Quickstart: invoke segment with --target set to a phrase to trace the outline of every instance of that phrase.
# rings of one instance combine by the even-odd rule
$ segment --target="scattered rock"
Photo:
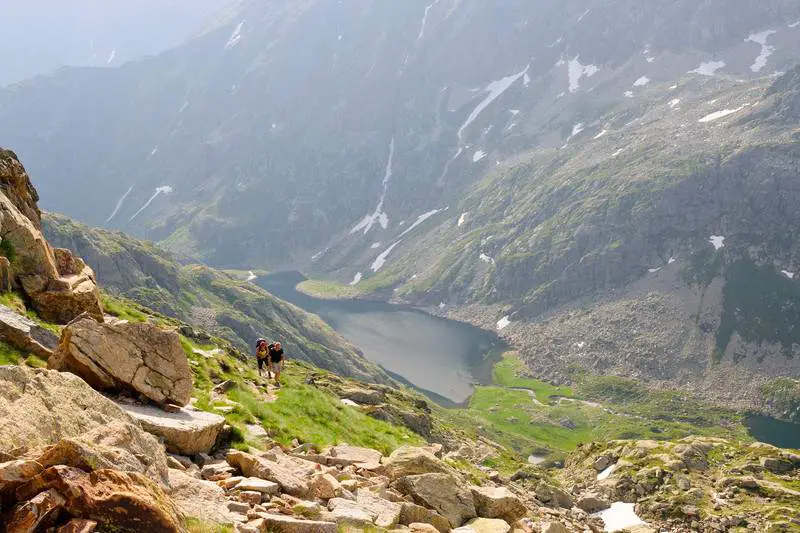
[[[601,472],[607,468],[613,463],[613,459],[606,455],[602,455],[597,458],[594,463],[593,467],[597,472]]]
[[[511,530],[511,526],[503,520],[498,519],[478,518],[471,521],[466,525],[452,530],[455,533],[507,533]]]
[[[3,341],[25,353],[31,353],[45,360],[49,359],[58,343],[58,337],[49,330],[42,327],[37,323],[5,306],[0,304],[0,337]]]
[[[519,498],[513,494],[505,487],[482,487],[472,486],[471,490],[477,514],[479,517],[488,518],[500,518],[511,524],[512,524],[527,514],[527,508]]]
[[[599,495],[591,493],[583,496],[576,501],[576,506],[589,514],[593,514],[610,508],[610,503]]]
[[[57,533],[92,533],[98,528],[98,523],[92,520],[76,519],[72,519],[66,524],[58,528]]]
[[[327,473],[320,473],[312,476],[309,485],[313,496],[325,500],[329,500],[340,495],[342,488],[339,482],[331,475]]]
[[[235,515],[229,512],[227,506],[228,500],[224,490],[215,483],[198,479],[178,470],[170,470],[168,495],[183,514],[213,523],[229,523],[235,520]]]
[[[238,493],[238,497],[241,502],[254,506],[260,504],[262,501],[262,493],[254,491],[242,491]]]
[[[401,505],[400,524],[411,526],[416,523],[422,523],[433,527],[440,532],[447,532],[450,528],[450,521],[438,513],[425,507],[409,502],[403,502]]]
[[[256,477],[277,483],[281,488],[283,492],[299,498],[304,498],[309,494],[310,490],[308,482],[300,477],[289,468],[274,461],[262,457],[258,457],[238,451],[232,450],[228,454],[226,459],[230,465],[239,469],[246,477]]]
[[[340,396],[363,405],[379,405],[385,403],[386,399],[385,393],[379,390],[352,387],[344,389],[340,392]]]
[[[169,413],[153,406],[131,405],[121,405],[122,409],[139,422],[145,431],[163,439],[168,452],[181,455],[195,455],[201,453],[209,453],[213,448],[225,424],[225,419],[221,416],[198,410],[192,407],[185,407],[176,413]]]
[[[569,531],[563,523],[559,522],[554,522],[552,521],[543,523],[541,527],[541,533],[569,533]]]
[[[366,448],[343,445],[339,445],[330,449],[329,453],[328,464],[341,466],[356,465],[360,467],[380,465],[382,456],[377,450]]]
[[[761,457],[760,462],[761,466],[767,470],[775,474],[784,474],[794,470],[794,464],[789,460],[783,458],[771,457]]]
[[[4,525],[6,531],[13,532],[31,532],[45,529],[53,524],[67,501],[56,490],[50,489],[38,493],[29,500],[22,503],[13,511]]]
[[[234,486],[237,490],[248,491],[253,491],[261,493],[267,496],[274,496],[280,493],[280,487],[277,483],[252,477],[239,480]]]
[[[559,507],[569,509],[573,507],[573,500],[571,496],[561,489],[544,482],[540,482],[535,489],[535,495],[542,502],[551,506]]]
[[[338,529],[337,524],[333,522],[302,520],[292,517],[277,515],[265,514],[261,516],[263,520],[260,524],[261,528],[260,533],[337,533]]]
[[[158,404],[170,402],[183,406],[189,403],[192,391],[192,376],[187,357],[175,332],[162,330],[154,324],[119,322],[101,324],[90,318],[82,318],[71,323],[64,328],[58,348],[48,363],[49,368],[76,373],[98,390],[131,390],[141,394]]]
[[[446,464],[436,457],[430,450],[421,447],[403,446],[394,451],[389,457],[384,460],[387,474],[392,480],[407,476],[430,473],[445,473],[450,471]]]

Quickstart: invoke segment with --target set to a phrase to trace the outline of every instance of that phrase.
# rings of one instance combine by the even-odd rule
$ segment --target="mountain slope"
[[[275,297],[251,283],[239,280],[232,276],[202,265],[180,263],[170,254],[149,243],[128,237],[121,233],[86,227],[61,215],[46,214],[43,221],[46,238],[55,246],[74,250],[95,268],[98,279],[103,287],[166,315],[194,324],[228,340],[246,353],[250,353],[256,338],[281,339],[290,355],[344,375],[377,382],[391,382],[386,374],[367,360],[350,344],[319,319]]]

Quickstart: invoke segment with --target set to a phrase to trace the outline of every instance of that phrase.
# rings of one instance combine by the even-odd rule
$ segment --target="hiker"
[[[269,357],[269,364],[268,369],[274,373],[276,386],[280,387],[280,375],[283,367],[284,359],[284,352],[280,342],[276,342],[273,344],[269,345],[268,349]]]
[[[265,365],[267,366],[267,375],[268,379],[271,379],[269,356],[270,346],[265,339],[258,339],[256,346],[256,356],[257,360],[259,377],[262,376],[262,370]]]

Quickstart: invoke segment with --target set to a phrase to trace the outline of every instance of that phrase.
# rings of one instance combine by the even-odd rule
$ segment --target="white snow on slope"
[[[618,466],[617,464],[612,464],[597,475],[597,480],[600,481],[607,479],[617,470]]]
[[[354,277],[350,284],[350,286],[356,286],[362,280],[363,276],[362,272],[357,272]]]
[[[187,101],[185,101],[180,108],[178,112],[179,114],[184,112],[188,107],[189,106],[189,102]]]
[[[510,325],[511,322],[509,316],[503,316],[497,323],[497,327],[498,331],[502,331],[503,330]]]
[[[369,247],[372,249],[376,249],[380,247],[382,243],[380,242],[375,242]]]
[[[669,103],[669,107],[672,109],[676,109],[676,108],[680,103],[681,101],[682,100],[677,98],[672,100]]]
[[[129,189],[119,198],[117,203],[111,215],[107,218],[106,223],[109,223],[117,215],[123,204],[126,199],[133,190],[134,185],[131,185]]]
[[[715,250],[718,250],[724,247],[725,237],[723,236],[719,236],[713,235],[709,237],[709,242],[714,246]]]
[[[800,26],[800,21],[796,21],[796,22],[790,24],[787,26],[791,29],[793,29],[799,26]]]
[[[477,150],[473,156],[473,162],[477,163],[483,159],[487,156],[486,152],[482,150]]]
[[[526,66],[525,69],[516,74],[511,75],[496,81],[491,82],[485,89],[488,94],[481,103],[479,103],[459,129],[457,134],[460,142],[463,138],[464,130],[477,119],[480,114],[494,101],[510,88],[513,84],[527,73],[529,66]]]
[[[628,98],[632,98],[634,97],[634,93],[631,91],[626,91],[624,94],[625,97]]]
[[[580,64],[579,56],[577,56],[568,62],[568,68],[569,90],[570,93],[576,93],[580,88],[580,81],[584,76],[588,78],[596,74],[600,69],[596,66],[591,64],[587,65]]]
[[[693,74],[698,74],[706,76],[714,76],[717,70],[724,68],[727,64],[723,61],[714,61],[710,62],[703,63],[695,69],[687,72]]]
[[[163,194],[169,194],[173,192],[173,188],[170,186],[162,186],[157,188],[156,188],[154,193],[148,200],[128,221],[132,221],[137,218],[139,214],[145,210],[157,197]]]
[[[701,123],[707,123],[715,121],[728,116],[732,114],[736,113],[742,110],[748,106],[748,103],[742,106],[735,109],[726,109],[716,112],[710,114],[698,120]]]
[[[614,502],[610,508],[595,514],[591,516],[598,517],[604,521],[604,532],[614,532],[640,525],[646,524],[635,512],[635,504],[631,504],[620,502]]]
[[[428,5],[425,9],[423,18],[421,23],[421,27],[417,39],[417,44],[423,39],[430,11],[434,7],[442,0],[436,0]]]
[[[399,245],[403,241],[398,240],[383,252],[375,259],[371,265],[372,272],[378,272],[385,264],[388,257],[395,247]]]
[[[367,234],[377,222],[384,229],[388,229],[389,219],[384,210],[384,205],[385,199],[388,189],[389,183],[393,173],[393,162],[395,150],[395,141],[392,137],[389,147],[389,156],[385,171],[385,174],[382,182],[383,188],[378,204],[374,212],[364,217],[350,232],[351,235],[359,231],[364,230],[364,234]]]
[[[787,277],[788,279],[793,280],[795,276],[795,273],[786,270],[782,270],[781,273]]]
[[[107,64],[111,64],[114,60],[116,56],[116,49],[113,49],[107,61]]]
[[[423,214],[418,217],[416,221],[409,227],[398,236],[401,238],[408,234],[431,217],[440,212],[442,210],[434,209]]]
[[[479,254],[479,259],[484,262],[484,263],[493,265],[495,264],[495,260],[494,259],[483,252],[481,252],[480,256]]]
[[[577,19],[576,24],[579,23],[591,12],[591,8],[589,8]]]
[[[253,271],[249,271],[246,280],[247,282],[251,282],[257,279],[257,277]]]
[[[234,47],[238,44],[242,37],[241,32],[243,28],[245,21],[243,20],[238,24],[229,38],[225,46],[226,51]]]
[[[769,30],[750,35],[744,42],[753,42],[759,44],[761,47],[761,51],[751,67],[751,70],[756,73],[760,72],[767,64],[768,59],[776,49],[775,47],[767,44],[767,41],[770,36],[777,32],[774,30]]]
[[[573,126],[572,134],[571,132],[571,137],[573,137],[579,134],[583,131],[584,131],[584,124],[582,123],[578,123]]]
[[[641,77],[635,81],[633,85],[636,87],[640,87],[645,86],[649,84],[651,80],[647,77],[643,76]]]
[[[595,137],[592,138],[595,140],[597,140],[605,136],[608,132],[606,129],[602,129]]]
[[[656,273],[660,271],[661,270],[660,266],[659,268],[652,268],[648,269],[648,272],[651,273]]]
[[[460,227],[465,223],[468,215],[468,212],[466,212],[461,214],[458,220],[457,226]]]

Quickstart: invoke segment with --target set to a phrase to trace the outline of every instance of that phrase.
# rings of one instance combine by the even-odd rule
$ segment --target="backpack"
[[[258,351],[264,347],[267,343],[267,342],[265,339],[261,338],[256,341],[256,351]]]

